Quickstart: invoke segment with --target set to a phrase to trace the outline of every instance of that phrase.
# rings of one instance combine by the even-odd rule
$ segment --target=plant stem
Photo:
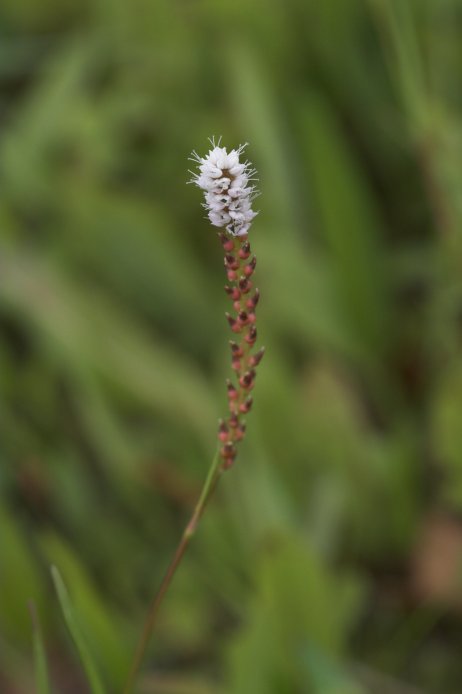
[[[159,608],[188,546],[191,539],[195,533],[197,526],[223,472],[219,450],[217,450],[209,470],[199,498],[191,517],[184,530],[177,548],[153,601],[150,606],[147,617],[135,654],[127,681],[123,690],[124,694],[130,694],[145,654],[151,636],[154,628]]]

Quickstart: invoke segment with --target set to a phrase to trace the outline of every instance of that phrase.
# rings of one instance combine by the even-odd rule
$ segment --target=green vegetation
[[[194,506],[216,446],[216,423],[226,407],[224,379],[229,374],[222,249],[200,207],[200,191],[186,185],[189,151],[205,151],[209,135],[221,136],[228,147],[249,140],[248,155],[259,171],[261,195],[250,241],[258,257],[256,276],[261,292],[259,343],[268,347],[255,390],[255,405],[237,464],[223,479],[161,608],[138,690],[147,694],[459,694],[462,686],[462,322],[462,123],[461,118],[462,12],[458,0],[222,0],[65,0],[3,0],[0,9],[0,391],[0,691],[4,694],[91,692],[78,653],[93,678],[93,690],[120,694],[146,612]],[[81,647],[74,648],[50,574],[51,564],[70,628]],[[32,600],[37,614],[33,626],[28,606]]]

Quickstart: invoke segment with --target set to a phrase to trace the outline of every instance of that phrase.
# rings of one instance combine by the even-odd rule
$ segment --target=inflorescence
[[[252,210],[252,202],[257,194],[255,188],[251,182],[255,180],[256,172],[248,161],[241,162],[240,157],[245,148],[246,144],[232,150],[228,153],[225,147],[221,147],[211,138],[212,148],[203,159],[194,151],[191,158],[199,167],[199,173],[192,172],[193,177],[191,181],[204,190],[205,198],[203,205],[208,212],[208,217],[213,226],[224,227],[232,236],[243,237],[247,234],[253,219],[257,213]]]
[[[256,308],[260,298],[259,290],[253,287],[252,277],[256,266],[256,256],[252,255],[248,235],[249,227],[256,214],[251,208],[252,201],[256,195],[255,187],[249,183],[255,179],[255,171],[247,160],[242,164],[239,159],[246,145],[229,152],[211,139],[212,148],[206,157],[202,158],[194,152],[192,158],[199,166],[199,173],[193,173],[192,182],[205,191],[205,207],[208,211],[208,216],[213,225],[226,228],[227,233],[221,231],[219,235],[225,254],[224,261],[228,282],[224,289],[232,302],[232,313],[226,313],[226,317],[235,339],[230,341],[232,368],[235,374],[234,380],[227,380],[227,389],[230,415],[225,419],[219,421],[218,437],[222,445],[220,451],[225,470],[232,465],[237,455],[236,444],[243,439],[246,431],[245,417],[252,407],[253,400],[250,394],[255,384],[256,369],[264,354],[264,348],[253,351],[257,339],[256,318]]]

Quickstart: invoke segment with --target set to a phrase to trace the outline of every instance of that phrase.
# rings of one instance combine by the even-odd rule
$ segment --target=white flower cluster
[[[191,181],[205,191],[205,201],[203,205],[208,212],[208,218],[213,225],[219,227],[225,227],[228,232],[234,236],[243,236],[247,234],[252,221],[257,213],[252,210],[252,201],[257,195],[255,187],[250,183],[255,180],[255,172],[248,161],[240,162],[240,157],[246,146],[242,145],[237,149],[233,149],[228,153],[226,147],[220,147],[220,139],[216,145],[213,137],[210,141],[212,146],[206,157],[202,158],[194,151],[190,159],[199,165],[199,173],[190,172],[194,175]]]

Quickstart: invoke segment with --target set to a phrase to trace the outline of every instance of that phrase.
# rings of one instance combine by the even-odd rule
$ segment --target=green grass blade
[[[34,603],[32,601],[29,606],[33,627],[33,648],[36,689],[37,694],[52,694],[50,683],[45,649],[42,631],[37,611]]]
[[[65,621],[78,653],[84,670],[85,671],[92,694],[105,694],[105,690],[102,683],[79,626],[66,588],[57,568],[52,565],[51,570],[52,576]]]

